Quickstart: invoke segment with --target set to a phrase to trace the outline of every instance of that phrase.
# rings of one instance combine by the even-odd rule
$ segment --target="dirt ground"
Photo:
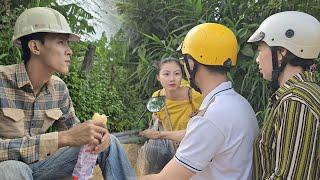
[[[126,152],[127,155],[132,165],[134,166],[135,170],[137,170],[136,163],[138,155],[138,150],[140,149],[141,145],[133,144],[123,144],[123,147]],[[102,174],[99,166],[97,165],[94,170],[94,174],[92,180],[103,180]]]

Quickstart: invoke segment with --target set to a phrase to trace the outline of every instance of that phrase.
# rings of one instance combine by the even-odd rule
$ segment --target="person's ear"
[[[30,50],[30,53],[37,55],[40,55],[40,43],[42,43],[36,40],[31,40],[28,42],[28,46]]]
[[[160,82],[158,73],[156,76],[156,79]]]
[[[278,61],[279,67],[280,67],[283,60],[286,55],[287,55],[288,51],[288,50],[284,48],[280,48],[277,52]]]
[[[288,51],[287,49],[283,48],[281,48],[280,51],[281,55],[284,57],[287,55]]]

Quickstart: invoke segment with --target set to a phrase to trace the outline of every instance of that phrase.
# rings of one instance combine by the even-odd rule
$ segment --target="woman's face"
[[[182,74],[180,66],[175,62],[168,62],[161,65],[160,68],[159,74],[157,76],[158,81],[159,81],[164,89],[169,90],[173,90],[179,87],[182,79]]]
[[[270,47],[264,42],[260,42],[258,45],[258,55],[256,59],[257,64],[258,62],[260,72],[265,80],[271,81],[272,79],[272,73],[273,69],[272,64],[272,55]]]

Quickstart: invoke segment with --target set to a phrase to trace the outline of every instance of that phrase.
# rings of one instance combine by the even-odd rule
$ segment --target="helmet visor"
[[[247,42],[253,43],[254,42],[258,42],[263,40],[265,36],[265,33],[261,31],[256,31],[248,40]]]

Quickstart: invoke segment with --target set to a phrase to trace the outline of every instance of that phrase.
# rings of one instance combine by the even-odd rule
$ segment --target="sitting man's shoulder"
[[[51,81],[56,84],[61,84],[66,85],[66,83],[59,77],[55,75],[52,75],[51,77]]]
[[[68,91],[68,89],[66,83],[59,77],[55,75],[52,75],[50,81],[51,85],[53,86],[54,90],[55,91],[59,94],[63,93],[61,94],[63,94]]]
[[[15,74],[17,66],[18,66],[18,64],[15,64],[11,65],[0,65],[0,76],[1,78],[6,77],[10,75]]]

